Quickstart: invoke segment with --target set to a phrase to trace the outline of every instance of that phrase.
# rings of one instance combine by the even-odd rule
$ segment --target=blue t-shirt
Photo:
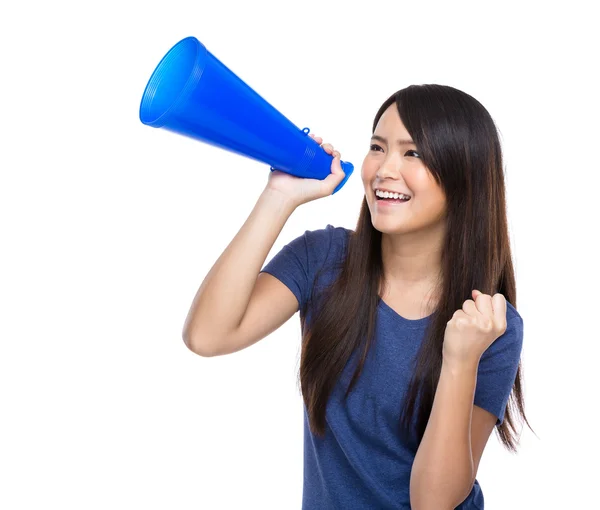
[[[356,367],[355,352],[346,366],[329,399],[326,410],[326,429],[324,439],[313,435],[309,428],[307,411],[304,405],[304,480],[302,502],[302,510],[410,509],[409,487],[411,470],[416,452],[414,448],[404,443],[397,431],[404,396],[408,388],[412,368],[411,363],[422,341],[430,317],[412,320],[402,317],[380,299],[377,310],[375,338],[358,381],[345,402],[343,396]],[[329,285],[339,273],[351,230],[329,225],[324,229],[308,231],[282,248],[262,269],[282,281],[297,297],[301,314],[307,302],[306,319],[310,323],[310,297],[314,284],[319,288]],[[516,375],[522,347],[523,322],[515,308],[507,301],[507,330],[485,352],[480,359],[474,403],[498,417],[497,425],[502,424],[506,406]],[[484,509],[484,498],[479,484],[476,480],[472,492],[458,508],[462,510]],[[315,282],[316,272],[324,270]]]

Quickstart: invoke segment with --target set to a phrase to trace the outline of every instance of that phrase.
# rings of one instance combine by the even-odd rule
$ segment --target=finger
[[[326,185],[330,195],[335,189],[342,181],[345,177],[345,174],[341,166],[339,158],[334,158],[334,160],[332,163],[332,171],[323,181]]]
[[[455,323],[460,319],[464,320],[468,319],[469,315],[464,312],[464,310],[460,309],[454,312],[451,318],[447,323],[453,322]]]
[[[332,165],[335,171],[342,174],[342,176],[346,176],[341,165],[341,155],[338,150],[333,153],[334,159]]]
[[[470,316],[475,317],[480,314],[475,304],[472,300],[466,300],[463,304],[462,309],[465,313],[466,314]]]
[[[475,299],[475,303],[479,312],[483,315],[492,319],[494,316],[492,300],[491,296],[477,291],[479,293]]]
[[[493,309],[493,314],[495,323],[505,332],[507,319],[506,318],[507,306],[505,297],[501,293],[497,293],[491,298]]]

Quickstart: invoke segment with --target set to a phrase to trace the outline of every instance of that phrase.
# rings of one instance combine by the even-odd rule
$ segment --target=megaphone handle
[[[303,134],[307,136],[310,131],[310,128],[306,127],[302,129]],[[270,166],[270,171],[272,171],[276,170],[275,168],[271,167]]]
[[[333,192],[332,195],[336,194],[344,185],[352,173],[353,173],[354,167],[351,163],[342,161],[340,161],[341,166],[345,174],[345,178],[341,181]],[[302,132],[306,135],[311,131],[308,127],[302,128]],[[277,170],[270,166],[270,171]]]

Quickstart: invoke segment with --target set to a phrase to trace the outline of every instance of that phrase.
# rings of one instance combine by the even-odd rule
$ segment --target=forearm
[[[417,452],[412,469],[410,485],[411,503],[416,510],[439,509],[453,509],[467,497],[472,487],[474,468],[471,447],[471,420],[477,376],[478,363],[452,364],[444,360],[434,399],[432,411],[422,440]]]
[[[221,338],[240,324],[248,305],[258,274],[283,227],[296,207],[276,193],[265,190],[261,195],[247,220],[207,274],[197,292],[185,322],[183,336],[189,346],[214,338]]]

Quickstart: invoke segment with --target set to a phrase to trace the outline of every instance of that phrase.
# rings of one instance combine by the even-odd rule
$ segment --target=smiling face
[[[383,233],[396,234],[406,233],[441,225],[446,209],[446,201],[444,193],[422,161],[415,145],[401,120],[395,102],[383,114],[379,120],[370,145],[370,149],[363,162],[361,172],[367,202],[371,215],[373,227]],[[378,189],[408,194],[411,198],[407,202],[378,200],[374,191]]]

